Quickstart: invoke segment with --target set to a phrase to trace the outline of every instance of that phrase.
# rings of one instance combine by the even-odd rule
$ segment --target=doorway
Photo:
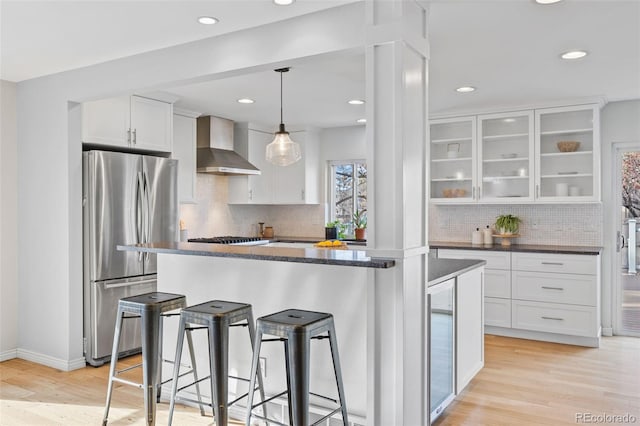
[[[640,249],[640,188],[640,145],[616,148],[615,163],[616,178],[614,186],[616,195],[614,207],[617,211],[615,216],[617,233],[616,254],[618,268],[615,274],[614,301],[614,334],[640,337]]]

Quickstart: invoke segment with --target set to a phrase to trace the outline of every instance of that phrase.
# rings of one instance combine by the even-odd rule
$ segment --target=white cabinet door
[[[119,147],[129,147],[130,139],[130,119],[129,96],[121,97],[83,103],[81,108],[82,114],[82,142],[86,143]]]
[[[171,152],[172,132],[172,105],[168,103],[136,96],[131,96],[131,121],[132,143],[132,148],[163,152]]]
[[[484,362],[483,279],[483,268],[478,268],[457,277],[456,284],[456,371],[456,394],[460,393],[483,366]]]
[[[478,164],[478,185],[476,189],[477,198],[482,201],[504,202],[523,201],[532,201],[534,192],[533,174],[534,166],[533,111],[522,111],[520,112],[484,115],[478,116],[478,146],[477,150]]]
[[[172,158],[178,159],[178,197],[180,203],[195,203],[196,167],[196,118],[175,114],[173,115],[173,149]]]
[[[274,200],[275,175],[276,171],[275,166],[266,160],[266,147],[273,139],[273,134],[267,133],[260,131],[249,129],[248,139],[248,161],[254,165],[261,171],[261,175],[252,175],[248,176],[248,202],[255,204],[272,204]]]
[[[430,120],[430,197],[431,201],[442,204],[447,203],[468,203],[477,201],[475,190],[477,185],[476,180],[476,118],[474,116],[449,119]]]
[[[308,159],[305,151],[305,132],[292,132],[290,136],[295,142],[300,144],[302,155],[302,159],[293,164],[284,167],[278,166],[274,166],[275,170],[275,184],[274,203],[279,204],[305,204],[305,164]]]
[[[600,201],[600,150],[599,107],[595,105],[583,105],[581,106],[542,109],[536,110],[536,155],[539,161],[537,162],[536,199],[541,201],[570,202]],[[557,143],[562,142],[577,142],[578,146],[568,152],[564,152]]]

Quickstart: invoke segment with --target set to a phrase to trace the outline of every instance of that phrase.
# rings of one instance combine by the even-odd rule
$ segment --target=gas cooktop
[[[221,244],[246,245],[255,245],[268,244],[269,240],[262,239],[261,237],[249,237],[227,236],[218,236],[220,237],[196,238],[192,238],[188,239],[188,242],[204,243]]]

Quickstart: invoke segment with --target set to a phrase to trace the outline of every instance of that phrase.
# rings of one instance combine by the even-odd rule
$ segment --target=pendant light
[[[286,130],[283,122],[282,95],[282,74],[289,71],[289,67],[274,70],[280,74],[280,105],[281,121],[280,119],[279,129],[275,134],[275,138],[266,148],[266,160],[278,166],[287,166],[296,162],[301,159],[301,152],[300,145],[292,140]]]

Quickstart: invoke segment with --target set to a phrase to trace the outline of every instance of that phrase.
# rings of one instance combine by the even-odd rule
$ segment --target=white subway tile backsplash
[[[556,204],[554,205],[431,205],[429,209],[429,239],[433,241],[471,241],[471,232],[477,228],[485,228],[487,224],[493,227],[496,217],[502,214],[514,214],[522,219],[519,232],[520,236],[515,243],[527,244],[573,245],[580,246],[602,246],[603,208],[598,204],[570,204],[564,205]]]

